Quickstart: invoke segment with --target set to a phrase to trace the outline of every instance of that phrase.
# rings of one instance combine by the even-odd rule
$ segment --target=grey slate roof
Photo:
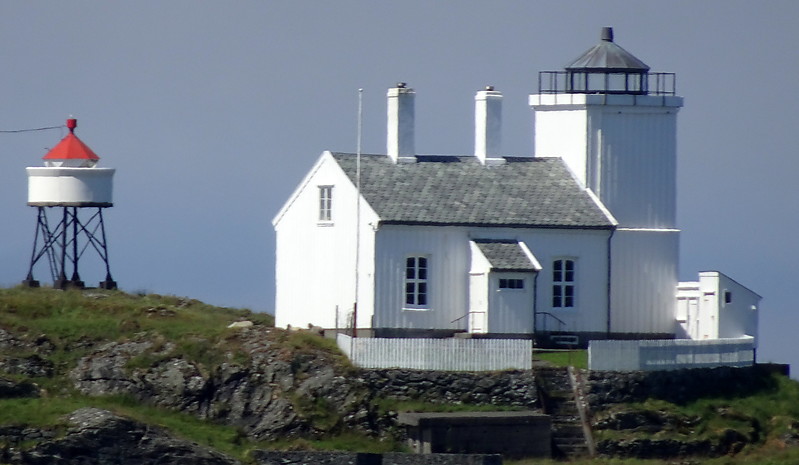
[[[613,227],[613,223],[596,203],[578,184],[560,158],[508,158],[506,164],[495,166],[483,166],[475,157],[433,156],[416,156],[417,163],[394,163],[387,155],[361,155],[361,193],[384,223],[399,224],[451,225],[604,229]],[[356,180],[356,158],[355,154],[333,153],[333,157],[354,184]]]
[[[597,71],[623,71],[646,72],[651,68],[627,51],[613,42],[612,28],[609,33],[605,30],[611,28],[604,28],[602,38],[599,44],[596,45],[584,53],[577,59],[565,68],[567,70],[574,71],[578,70]]]
[[[491,265],[493,271],[536,271],[536,268],[529,258],[522,249],[519,243],[514,240],[505,240],[475,239],[474,242]]]

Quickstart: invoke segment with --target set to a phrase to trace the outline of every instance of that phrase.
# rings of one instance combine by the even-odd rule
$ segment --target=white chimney
[[[485,90],[478,91],[475,96],[475,155],[483,165],[504,163],[504,159],[500,156],[501,146],[502,97],[502,93],[494,90],[494,86],[486,86]]]
[[[387,95],[388,99],[387,112],[387,153],[395,163],[400,162],[415,162],[414,125],[414,102],[415,92],[404,83],[398,83],[396,87],[388,89]]]

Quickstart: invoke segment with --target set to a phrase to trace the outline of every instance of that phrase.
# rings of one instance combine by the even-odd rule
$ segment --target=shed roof
[[[361,155],[361,194],[378,215],[383,223],[395,224],[442,225],[608,229],[615,225],[614,220],[606,214],[597,201],[576,181],[560,158],[506,158],[506,163],[494,166],[483,166],[474,156],[416,156],[416,163],[394,163],[387,155]],[[344,153],[332,153],[333,157],[352,182],[356,183],[356,155]]]
[[[479,239],[474,239],[473,241],[490,264],[492,271],[512,271],[525,272],[538,271],[538,267],[531,260],[522,248],[521,244],[515,240]]]

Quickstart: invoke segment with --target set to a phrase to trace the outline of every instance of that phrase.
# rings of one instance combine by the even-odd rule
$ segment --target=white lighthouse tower
[[[111,276],[103,214],[103,209],[113,207],[112,186],[115,168],[96,168],[99,157],[73,133],[78,124],[76,119],[70,118],[65,122],[70,133],[43,157],[45,167],[26,167],[28,178],[28,205],[37,208],[38,214],[32,255],[28,274],[23,284],[38,288],[39,282],[33,278],[34,267],[42,258],[47,262],[55,288],[77,287],[82,288],[84,284],[79,275],[79,261],[86,251],[96,251],[105,266],[106,276],[99,286],[106,289],[114,289],[118,286]],[[54,209],[58,212],[48,219],[48,212]]]
[[[675,291],[678,280],[677,273],[679,232],[676,228],[676,117],[684,99],[675,95],[675,77],[673,73],[652,73],[647,65],[615,43],[612,28],[602,28],[601,41],[561,71],[548,71],[539,73],[539,92],[530,96],[529,102],[535,113],[535,156],[561,156],[577,179],[608,208],[619,224],[611,239],[610,310],[607,332],[611,337],[633,337],[640,334],[661,334],[665,337],[674,334]]]

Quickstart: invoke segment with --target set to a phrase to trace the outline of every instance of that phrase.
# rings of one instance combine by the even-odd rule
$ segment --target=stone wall
[[[360,378],[375,395],[398,400],[418,400],[434,403],[449,404],[453,403],[486,404],[535,408],[539,407],[533,372],[527,371],[484,372],[483,373],[420,371],[397,369],[361,370]]]
[[[589,371],[584,377],[587,381],[587,400],[592,410],[600,410],[614,404],[636,402],[642,402],[649,398],[655,398],[674,403],[681,404],[705,397],[715,397],[729,395],[739,397],[748,395],[764,389],[774,387],[774,379],[769,375],[776,370],[770,365],[755,365],[750,367],[735,368],[731,367],[722,367],[706,369],[687,369],[670,371],[636,372],[606,372]]]
[[[290,452],[257,450],[253,452],[253,457],[258,465],[400,465],[502,465],[501,455],[466,454],[406,454],[398,453],[372,454],[349,452],[324,452],[304,451]]]

